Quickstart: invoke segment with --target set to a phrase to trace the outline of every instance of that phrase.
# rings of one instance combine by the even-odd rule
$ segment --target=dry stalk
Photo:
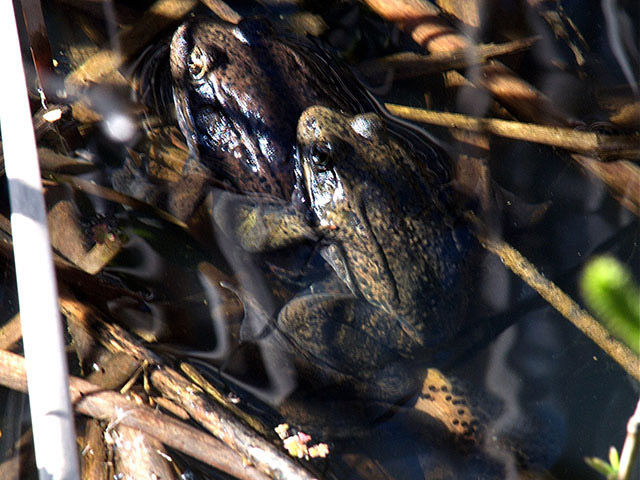
[[[475,132],[491,134],[513,139],[538,143],[582,153],[587,153],[604,157],[632,158],[636,159],[640,158],[640,136],[624,135],[607,135],[590,132],[577,131],[569,128],[556,127],[489,118],[482,118],[453,113],[439,112],[393,104],[384,104],[390,113],[406,119],[447,127],[451,129],[462,129]]]
[[[630,480],[634,465],[634,462],[637,456],[640,440],[640,401],[639,399],[634,414],[630,418],[627,425],[627,432],[620,458],[620,463],[619,467],[618,480]]]

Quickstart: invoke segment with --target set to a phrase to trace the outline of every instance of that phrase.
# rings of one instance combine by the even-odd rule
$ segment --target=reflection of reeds
[[[474,65],[482,64],[492,58],[520,52],[531,47],[539,39],[536,37],[499,44],[477,45],[470,49],[432,53],[428,55],[422,55],[411,52],[395,54],[385,57],[364,62],[358,65],[357,71],[369,80],[374,80],[387,75],[391,72],[392,78],[395,80],[418,77],[430,74],[451,70],[468,68]]]
[[[29,39],[29,43],[39,85],[42,89],[42,95],[53,99],[57,98],[52,84],[48,80],[54,76],[51,46],[50,45],[40,0],[26,0],[21,2],[24,15],[25,25]]]

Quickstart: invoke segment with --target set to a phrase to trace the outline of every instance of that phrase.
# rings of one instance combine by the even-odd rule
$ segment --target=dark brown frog
[[[265,20],[244,20],[237,26],[204,17],[189,20],[177,29],[171,42],[170,59],[174,100],[179,124],[191,151],[191,159],[185,168],[186,175],[198,171],[226,181],[239,192],[258,192],[289,200],[295,184],[292,158],[297,120],[304,109],[317,104],[351,112],[358,108],[322,52],[310,44],[275,35]]]

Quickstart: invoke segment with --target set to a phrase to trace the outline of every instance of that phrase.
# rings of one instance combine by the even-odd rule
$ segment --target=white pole
[[[55,279],[33,129],[12,0],[0,0],[0,64],[3,70],[0,94],[0,128],[12,210],[11,222],[17,281],[28,382],[30,406],[36,459],[40,479],[75,480],[79,479],[77,449],[68,386],[68,375]]]

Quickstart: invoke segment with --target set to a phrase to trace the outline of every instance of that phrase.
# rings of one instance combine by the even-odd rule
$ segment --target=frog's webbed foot
[[[246,251],[255,253],[282,248],[306,240],[313,240],[317,237],[302,214],[291,205],[270,197],[253,196],[233,194],[228,192],[221,192],[214,199],[213,219],[222,232],[238,244]]]

